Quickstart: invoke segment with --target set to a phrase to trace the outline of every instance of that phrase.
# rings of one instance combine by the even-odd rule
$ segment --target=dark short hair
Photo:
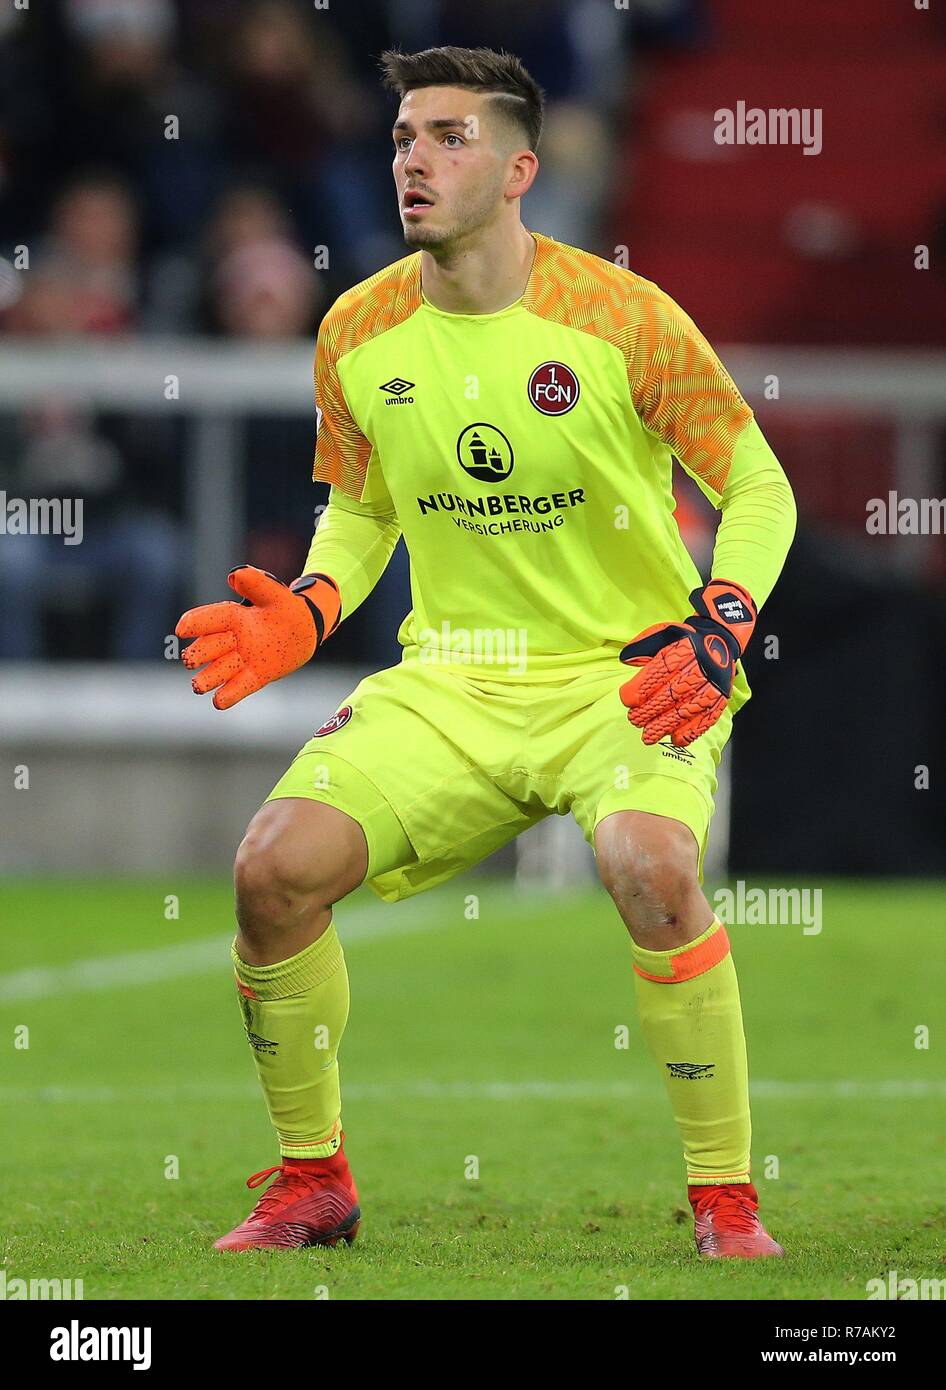
[[[497,108],[503,117],[521,128],[532,151],[537,150],[542,130],[545,99],[543,91],[517,56],[483,47],[469,48],[447,46],[427,49],[411,54],[390,50],[380,55],[384,86],[402,97],[409,90],[433,86],[448,86],[464,88],[495,96]]]

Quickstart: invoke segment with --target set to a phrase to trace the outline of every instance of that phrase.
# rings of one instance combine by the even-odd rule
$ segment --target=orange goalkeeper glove
[[[689,597],[695,612],[682,623],[663,623],[647,629],[621,651],[621,661],[644,668],[620,688],[621,699],[628,708],[628,720],[643,731],[643,743],[652,745],[669,734],[674,746],[685,747],[713,726],[724,710],[731,692],[735,665],[752,635],[758,613],[751,597],[741,586],[725,580],[711,580],[704,588],[694,590]]]
[[[242,603],[225,601],[194,608],[184,613],[174,630],[178,637],[198,639],[182,652],[182,662],[188,670],[206,667],[192,679],[192,688],[197,695],[216,690],[212,704],[223,711],[270,683],[291,673],[307,662],[339,623],[341,612],[339,590],[334,580],[323,574],[307,574],[288,586],[255,566],[243,565],[228,574],[228,584],[242,599]]]

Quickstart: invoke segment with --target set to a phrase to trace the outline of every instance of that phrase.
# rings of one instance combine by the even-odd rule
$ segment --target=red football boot
[[[286,1249],[313,1246],[334,1246],[340,1238],[351,1244],[357,1235],[361,1216],[355,1184],[343,1148],[330,1157],[306,1161],[304,1168],[295,1162],[286,1162],[253,1175],[247,1181],[247,1188],[259,1187],[273,1172],[279,1175],[260,1199],[246,1220],[214,1243],[217,1250],[240,1251],[257,1248]]]
[[[699,1254],[706,1258],[755,1258],[784,1256],[784,1249],[767,1234],[758,1216],[758,1196],[754,1185],[748,1184],[692,1185],[687,1189],[695,1220],[695,1241]]]

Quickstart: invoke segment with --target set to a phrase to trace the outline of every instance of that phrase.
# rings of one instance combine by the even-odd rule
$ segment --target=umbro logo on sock
[[[268,1040],[252,1031],[247,1029],[247,1038],[251,1046],[255,1051],[270,1054],[275,1054],[278,1049],[279,1043],[271,1040]]]
[[[713,1076],[714,1070],[714,1064],[698,1064],[682,1062],[674,1063],[669,1061],[666,1065],[672,1076],[679,1079],[693,1080],[698,1079],[706,1079]]]

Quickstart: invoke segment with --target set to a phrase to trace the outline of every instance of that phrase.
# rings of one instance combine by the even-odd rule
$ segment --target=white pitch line
[[[572,1103],[584,1100],[625,1100],[660,1096],[662,1089],[658,1084],[632,1081],[557,1081],[533,1079],[514,1081],[439,1081],[418,1079],[405,1081],[343,1084],[343,1099],[388,1101],[409,1099],[514,1102],[533,1099]],[[256,1081],[194,1082],[155,1086],[86,1086],[80,1085],[0,1086],[0,1102],[93,1103],[165,1102],[174,1104],[184,1100],[251,1099],[260,1096]],[[946,1099],[946,1081],[907,1079],[876,1081],[846,1079],[804,1082],[760,1079],[749,1086],[754,1099],[815,1102],[841,1100]]]
[[[0,976],[0,1004],[28,1002],[63,995],[106,991],[117,988],[158,983],[197,975],[229,970],[233,931],[194,941],[75,961],[61,966],[29,968]],[[337,925],[344,948],[442,926],[462,926],[462,913],[449,918],[442,905],[431,900],[392,919],[381,914],[385,905],[360,905],[337,914]]]
[[[28,968],[0,976],[0,1004],[21,1003],[70,994],[93,993],[119,988],[146,985],[229,970],[232,932],[194,941],[84,959],[59,966]],[[336,911],[338,932],[344,948],[439,928],[476,928],[464,918],[460,899],[454,898],[449,910],[441,893],[392,904],[368,902]],[[533,893],[517,901],[520,912],[547,911],[551,901],[561,904],[561,895]],[[481,900],[489,901],[489,893],[479,893]],[[398,909],[392,916],[392,906]]]

